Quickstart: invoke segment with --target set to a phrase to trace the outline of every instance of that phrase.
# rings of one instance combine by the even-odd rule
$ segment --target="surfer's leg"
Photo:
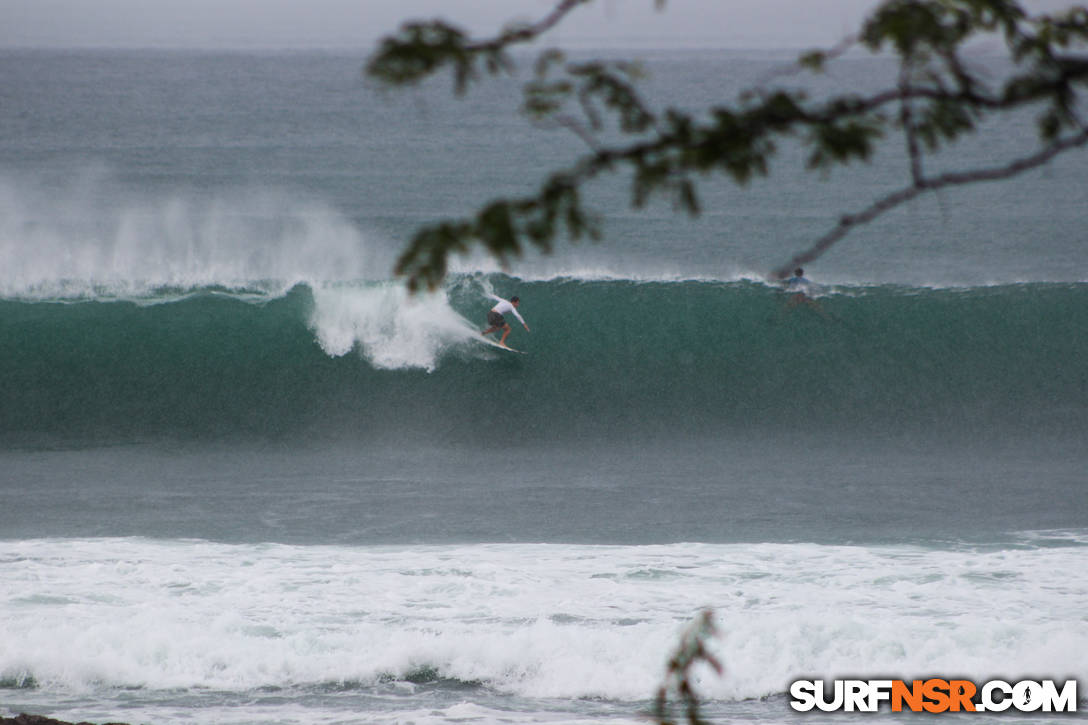
[[[503,326],[504,331],[499,344],[506,345],[505,341],[507,337],[511,332],[511,328],[508,323]]]
[[[500,329],[505,325],[507,325],[507,330],[510,330],[503,316],[492,309],[487,313],[487,322],[490,327],[481,334],[485,336]]]

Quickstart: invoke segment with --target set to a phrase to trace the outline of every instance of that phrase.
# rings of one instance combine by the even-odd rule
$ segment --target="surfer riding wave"
[[[487,312],[487,322],[489,327],[481,333],[484,337],[500,329],[504,330],[499,344],[506,348],[506,340],[511,331],[511,327],[505,318],[505,314],[513,314],[528,332],[531,331],[517,310],[521,300],[518,296],[514,296],[507,300],[491,293],[486,296],[498,302]]]

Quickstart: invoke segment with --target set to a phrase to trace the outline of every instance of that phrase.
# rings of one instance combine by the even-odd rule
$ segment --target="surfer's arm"
[[[529,331],[529,327],[521,316],[518,312],[517,309],[511,306],[511,311],[517,318],[521,323],[526,330]]]

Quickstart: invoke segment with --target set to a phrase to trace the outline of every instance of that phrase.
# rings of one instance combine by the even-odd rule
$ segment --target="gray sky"
[[[548,12],[555,0],[0,0],[0,46],[244,47],[368,46],[377,38],[395,29],[403,19],[441,17],[477,32],[493,32],[512,19],[538,19]],[[851,30],[875,0],[669,0],[663,12],[654,11],[654,0],[601,0],[577,10],[548,39],[554,44],[651,45],[690,45],[731,47],[765,47],[833,44]]]
[[[557,0],[0,0],[0,46],[275,48],[349,47],[366,49],[380,36],[393,31],[403,19],[441,17],[479,33],[493,32],[512,19],[540,19]],[[831,46],[858,27],[859,21],[878,0],[668,0],[664,12],[654,11],[654,0],[601,0],[577,10],[547,38],[550,44],[608,46],[699,46],[739,48]],[[1037,10],[1069,6],[1072,0],[1030,0],[1024,4]]]

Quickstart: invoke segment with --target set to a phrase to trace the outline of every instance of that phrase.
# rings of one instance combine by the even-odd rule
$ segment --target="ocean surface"
[[[29,712],[75,721],[210,725],[393,723],[643,723],[683,630],[708,607],[719,631],[709,645],[725,672],[697,671],[706,716],[718,723],[852,722],[862,716],[794,713],[786,697],[791,680],[844,677],[1079,678],[1081,715],[1003,715],[1003,722],[1080,722],[1088,699],[1088,155],[1077,151],[1009,182],[976,185],[921,199],[854,233],[806,269],[814,303],[797,305],[765,275],[836,223],[908,178],[902,143],[890,138],[873,162],[823,176],[805,173],[802,151],[787,139],[769,177],[742,188],[708,176],[699,218],[679,216],[666,199],[632,212],[625,177],[594,183],[586,198],[601,216],[606,239],[527,254],[504,267],[478,254],[457,258],[443,288],[411,297],[390,269],[419,225],[465,215],[494,197],[531,192],[549,170],[575,160],[584,148],[569,132],[535,126],[517,112],[520,75],[453,96],[448,77],[403,92],[376,88],[360,75],[366,53],[0,51],[0,716]],[[761,82],[868,89],[895,76],[879,58],[844,58],[826,79],[778,73],[789,56],[774,52],[646,51],[645,96],[692,110]],[[926,165],[933,170],[1000,165],[1033,147],[1034,117],[997,120]],[[482,344],[489,293],[518,296],[531,333],[515,325],[508,342],[525,356]],[[918,719],[883,711],[873,723]]]

